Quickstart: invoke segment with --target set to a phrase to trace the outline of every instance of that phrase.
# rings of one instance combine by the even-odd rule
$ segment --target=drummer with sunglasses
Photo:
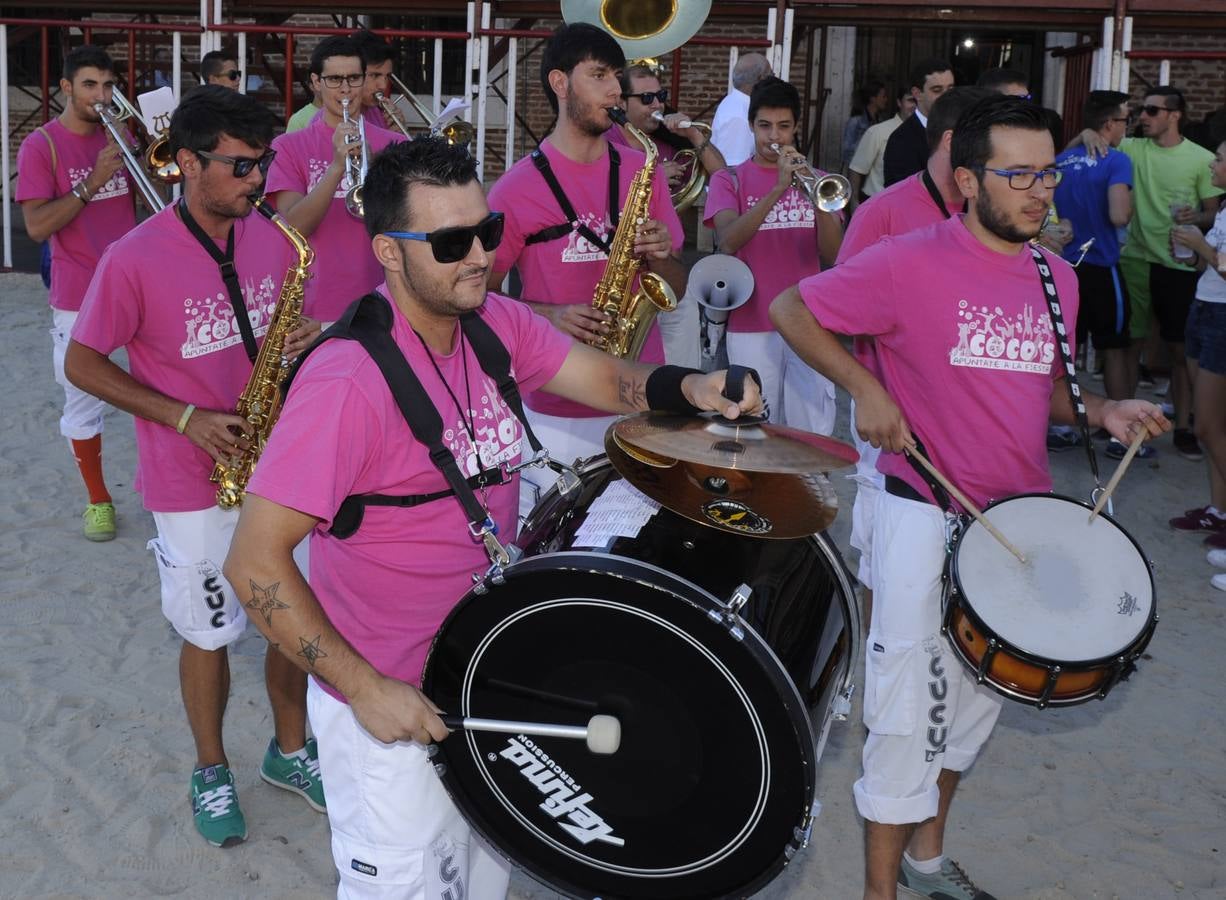
[[[207,52],[201,59],[200,68],[201,78],[205,84],[216,84],[238,92],[240,86],[241,72],[238,65],[237,59],[233,54],[220,50]]]
[[[435,706],[418,688],[429,643],[448,612],[489,568],[490,559],[427,447],[415,439],[380,368],[357,341],[333,339],[317,344],[292,381],[286,403],[250,485],[225,570],[269,640],[311,676],[308,701],[311,726],[319,741],[341,897],[501,896],[507,887],[507,865],[470,832],[433,772],[426,747],[448,736]],[[490,212],[472,157],[438,137],[394,145],[374,160],[367,178],[366,227],[387,281],[353,311],[379,310],[396,352],[405,358],[442,422],[442,444],[464,478],[487,473],[472,493],[506,542],[515,536],[519,475],[506,472],[528,449],[520,419],[484,367],[469,325],[459,327],[459,316],[475,312],[510,356],[510,373],[521,391],[542,390],[616,414],[646,409],[717,410],[730,417],[761,410],[760,394],[752,384],[740,404],[722,398],[725,372],[703,374],[621,360],[574,341],[524,304],[490,292],[486,285],[503,232],[502,214]],[[354,530],[334,528],[346,497],[413,497],[413,505],[367,505]],[[312,558],[310,586],[292,564],[291,549],[309,533]]]

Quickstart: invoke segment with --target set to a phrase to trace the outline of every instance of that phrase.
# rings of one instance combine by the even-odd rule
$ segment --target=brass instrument
[[[247,485],[278,416],[282,405],[281,386],[290,366],[283,353],[286,337],[300,325],[307,272],[314,259],[314,252],[301,234],[266,203],[264,197],[252,197],[254,208],[271,221],[294,247],[299,259],[288,269],[266,333],[247,383],[237,402],[236,413],[254,427],[249,448],[231,457],[229,463],[216,462],[209,481],[219,485],[216,496],[218,506],[227,510],[241,505]]]
[[[126,131],[122,124],[130,120],[140,122],[140,114],[117,88],[113,88],[111,105],[100,102],[93,104],[94,111],[98,114],[104,126],[119,148],[129,173],[146,204],[156,213],[165,207],[165,202],[152,182],[144,166],[137,158],[128,142]],[[146,154],[151,155],[160,142],[153,142]],[[169,145],[166,140],[159,152],[159,159]],[[178,168],[171,159],[170,165],[174,165],[174,173],[178,173]]]
[[[464,146],[471,144],[474,134],[474,129],[471,123],[457,118],[445,123],[430,124],[434,116],[394,73],[389,73],[388,79],[395,88],[413,108],[427,126],[431,135],[441,135],[449,144]],[[384,113],[386,119],[407,138],[412,139],[407,123],[393,100],[381,91],[376,91],[374,97]]]
[[[695,202],[705,188],[708,175],[699,158],[699,154],[696,148],[689,148],[679,151],[672,160],[682,165],[690,165],[690,173],[686,182],[679,188],[671,193],[672,204],[677,213],[687,209]],[[711,127],[703,123],[685,120],[679,126],[683,128],[694,128],[700,131],[709,142],[711,135]],[[663,124],[666,117],[658,110],[652,112],[652,118]]]
[[[364,218],[364,206],[362,200],[362,189],[369,165],[369,157],[363,118],[358,116],[356,122],[358,130],[357,140],[361,145],[359,158],[356,162],[351,155],[346,155],[346,175],[350,184],[345,196],[346,208],[350,214],[358,218]],[[342,101],[343,122],[348,124],[354,121],[349,114],[350,99],[346,96]]]
[[[636,291],[632,285],[643,261],[633,254],[638,227],[648,220],[653,178],[658,155],[654,142],[627,122],[625,111],[611,107],[608,112],[613,121],[625,127],[647,150],[646,164],[636,173],[629,189],[609,251],[609,258],[592,300],[593,309],[606,313],[610,331],[591,342],[595,347],[623,359],[638,359],[657,312],[675,310],[677,299],[672,289],[660,275],[649,271],[642,274]]]
[[[819,177],[810,167],[793,173],[792,184],[801,191],[816,209],[829,213],[837,212],[847,205],[851,196],[851,185],[847,178],[835,172]],[[781,145],[773,143],[769,146],[778,155]]]
[[[562,19],[569,24],[587,23],[606,31],[618,41],[627,59],[664,56],[688,42],[702,27],[711,9],[711,0],[586,0],[561,0]]]

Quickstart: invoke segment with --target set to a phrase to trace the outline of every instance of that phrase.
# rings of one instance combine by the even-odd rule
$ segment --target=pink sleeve
[[[297,152],[297,142],[288,139],[290,135],[281,135],[273,140],[272,147],[277,153],[267,177],[265,188],[265,193],[271,195],[281,191],[290,191],[304,195],[309,192],[307,174],[303,167],[301,158]]]
[[[894,328],[895,310],[894,297],[897,292],[891,257],[893,241],[887,237],[845,263],[801,280],[798,287],[805,305],[824,329],[847,335],[883,335]]]
[[[574,342],[572,338],[554,328],[548,320],[532,311],[528,305],[500,295],[491,295],[487,304],[490,316],[490,325],[498,331],[511,352],[515,379],[522,393],[536,390],[552,379],[560,369]]]
[[[520,222],[507,195],[513,190],[513,183],[517,177],[517,170],[513,169],[497,180],[490,190],[488,200],[491,210],[504,212],[504,231],[502,240],[496,252],[494,269],[498,272],[507,272],[515,265],[525,246],[525,236]]]
[[[715,214],[729,208],[740,215],[740,203],[734,174],[732,170],[726,168],[715,173],[710,179],[708,191],[708,195],[704,209],[704,223],[712,227]]]
[[[844,235],[836,260],[836,265],[841,265],[878,241],[887,230],[882,221],[883,215],[877,212],[879,205],[870,202],[858,207]]]
[[[103,255],[83,299],[79,315],[73,327],[71,336],[73,340],[104,355],[108,355],[131,341],[139,328],[141,316],[138,299],[144,291],[138,279],[118,257],[112,245]]]
[[[672,238],[672,248],[674,252],[679,251],[684,243],[684,230],[677,213],[672,204],[668,183],[662,168],[657,167],[653,175],[652,195],[649,208],[652,218],[662,222],[666,225]]]
[[[18,180],[15,198],[17,202],[35,199],[53,199],[59,195],[47,140],[43,134],[35,132],[31,134],[22,142],[17,159]]]

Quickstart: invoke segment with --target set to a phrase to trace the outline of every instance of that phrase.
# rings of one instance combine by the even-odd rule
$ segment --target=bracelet
[[[693,414],[698,414],[701,410],[686,399],[681,387],[683,379],[690,374],[702,374],[702,370],[670,365],[663,365],[654,369],[648,376],[645,386],[645,393],[649,409],[653,411]]]
[[[196,408],[195,404],[188,403],[176,426],[176,432],[183,435],[190,419]]]
[[[708,136],[700,145],[695,148],[695,158],[700,157],[707,148],[711,146],[711,140]]]
[[[71,191],[83,204],[89,204],[91,196],[83,179],[72,186]]]

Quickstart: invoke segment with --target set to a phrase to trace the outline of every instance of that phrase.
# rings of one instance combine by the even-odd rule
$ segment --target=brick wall
[[[1213,60],[1171,60],[1170,83],[1184,92],[1189,108],[1188,122],[1201,122],[1208,115],[1226,105],[1226,59]],[[1204,33],[1133,32],[1133,50],[1160,51],[1170,50],[1226,52],[1226,42],[1220,34]],[[1140,102],[1145,97],[1146,83],[1157,86],[1160,62],[1156,60],[1132,60],[1130,64],[1131,72],[1131,92],[1135,101]]]

